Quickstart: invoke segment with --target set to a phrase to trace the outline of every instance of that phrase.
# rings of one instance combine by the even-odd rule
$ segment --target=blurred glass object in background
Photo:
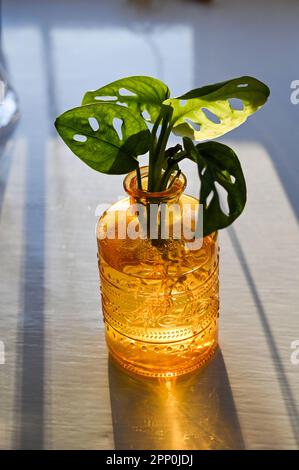
[[[19,111],[18,102],[16,94],[10,84],[8,74],[2,49],[2,36],[1,31],[2,15],[1,0],[0,1],[0,139],[5,135],[12,130],[14,125],[18,119],[19,115]]]

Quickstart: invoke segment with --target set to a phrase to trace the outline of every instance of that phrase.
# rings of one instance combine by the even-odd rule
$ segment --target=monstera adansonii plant
[[[158,79],[145,76],[132,76],[115,81],[94,91],[88,91],[84,96],[81,106],[66,111],[55,120],[56,130],[75,155],[96,171],[108,174],[124,174],[136,169],[139,184],[141,187],[141,178],[138,157],[149,152],[148,184],[147,191],[158,192],[167,189],[180,174],[179,163],[186,158],[192,160],[197,166],[200,183],[199,199],[203,209],[203,236],[228,226],[241,214],[246,202],[246,184],[238,157],[230,147],[214,140],[242,124],[252,114],[264,105],[269,95],[269,88],[257,79],[247,76],[232,79],[192,90],[178,97],[171,98],[169,88]],[[171,133],[181,137],[183,142],[172,147],[166,147]],[[228,210],[224,211],[220,198],[220,190],[226,193]]]

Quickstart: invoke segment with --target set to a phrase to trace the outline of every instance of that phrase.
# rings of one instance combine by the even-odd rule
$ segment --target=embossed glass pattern
[[[123,185],[130,196],[113,205],[102,215],[97,226],[98,252],[102,302],[107,342],[111,355],[124,367],[135,373],[149,376],[164,377],[175,376],[189,372],[201,366],[211,357],[217,346],[218,300],[218,255],[217,232],[205,237],[200,249],[191,249],[185,238],[179,239],[154,240],[140,238],[132,239],[122,233],[123,238],[118,238],[117,227],[114,239],[106,237],[101,239],[100,231],[110,229],[115,219],[126,211],[126,224],[130,223],[134,217],[128,210],[132,204],[142,201],[144,205],[161,201],[167,204],[178,204],[181,208],[181,215],[176,214],[169,222],[170,225],[180,223],[185,204],[197,206],[198,202],[195,198],[183,194],[186,182],[183,174],[172,188],[161,193],[148,193],[138,190],[135,173],[127,175]],[[142,169],[142,180],[146,180],[146,169]]]

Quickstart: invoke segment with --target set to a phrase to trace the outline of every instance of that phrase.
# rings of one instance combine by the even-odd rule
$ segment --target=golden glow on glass
[[[148,376],[165,377],[180,375],[200,367],[211,357],[217,345],[218,297],[218,250],[216,233],[204,238],[202,248],[191,251],[184,239],[173,239],[154,241],[138,238],[134,240],[127,238],[121,239],[99,238],[100,224],[110,226],[116,213],[129,208],[133,197],[118,202],[103,215],[98,225],[98,253],[101,284],[102,303],[105,323],[107,344],[112,355],[122,366],[136,373]],[[178,189],[176,200],[182,207],[186,204],[199,204],[195,199],[185,195]],[[127,223],[132,222],[132,215],[127,215]],[[176,223],[174,218],[169,224]]]

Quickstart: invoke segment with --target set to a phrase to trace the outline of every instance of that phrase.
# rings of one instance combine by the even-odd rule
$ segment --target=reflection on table
[[[153,380],[130,375],[113,362],[113,358],[109,360],[109,373],[110,391],[115,447],[117,449],[240,449],[244,447],[243,439],[221,351],[219,349],[208,367],[195,373],[173,379]]]

